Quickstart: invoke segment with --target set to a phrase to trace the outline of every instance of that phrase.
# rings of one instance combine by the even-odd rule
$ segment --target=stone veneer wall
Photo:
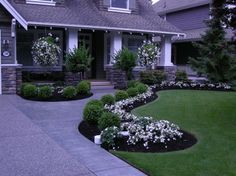
[[[161,70],[165,72],[167,76],[167,80],[170,81],[174,81],[175,80],[175,76],[177,69],[177,67],[175,66],[157,66],[156,68],[157,70]]]
[[[20,87],[22,83],[22,69],[21,65],[16,65],[12,66],[8,65],[6,66],[2,65],[2,93],[5,94],[15,94],[20,92]]]
[[[75,73],[69,72],[65,72],[65,80],[64,80],[66,85],[71,86],[76,86],[81,80],[81,75],[82,77],[81,73]]]
[[[115,68],[113,65],[107,65],[106,67],[105,65],[106,75],[106,80],[111,82],[111,84],[113,84],[116,89],[122,89],[127,88],[127,81],[125,72],[120,70],[120,69]]]

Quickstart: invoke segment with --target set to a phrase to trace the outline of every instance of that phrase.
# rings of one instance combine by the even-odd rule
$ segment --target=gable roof
[[[154,8],[157,13],[158,11],[158,14],[164,14],[176,11],[178,11],[182,10],[199,6],[208,4],[212,1],[210,0],[161,0],[159,1],[153,5]]]
[[[184,33],[173,25],[167,22],[162,19],[157,15],[152,7],[147,0],[137,0],[137,4],[139,9],[139,14],[127,14],[123,13],[111,12],[99,10],[94,0],[71,0],[65,1],[65,6],[47,6],[27,4],[21,3],[17,3],[13,0],[0,0],[3,1],[8,1],[17,12],[22,16],[29,26],[39,26],[62,27],[71,27],[85,29],[117,30],[124,31],[132,32],[155,33],[159,33],[177,35],[184,35]]]

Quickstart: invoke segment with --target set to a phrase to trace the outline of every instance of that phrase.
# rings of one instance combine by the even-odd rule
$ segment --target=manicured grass
[[[139,153],[113,152],[118,156],[124,159],[138,167],[144,170],[152,176],[231,176],[236,175],[236,93],[232,92],[218,92],[202,91],[180,90],[173,90],[171,91],[162,91],[158,93],[159,97],[157,101],[151,103],[135,110],[133,113],[144,116],[152,116],[158,119],[166,119],[179,125],[183,129],[194,134],[198,139],[198,143],[191,148],[183,151],[157,154],[153,153]]]

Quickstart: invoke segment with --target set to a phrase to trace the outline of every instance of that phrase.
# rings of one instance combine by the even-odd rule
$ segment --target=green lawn
[[[133,113],[145,116],[152,116],[158,119],[166,119],[179,125],[183,129],[196,135],[198,143],[191,148],[182,151],[158,154],[152,153],[137,153],[115,152],[116,155],[124,159],[138,167],[144,170],[152,176],[236,176],[236,93],[230,92],[190,91],[192,90],[174,90],[172,91],[162,91],[158,93],[159,99],[147,105],[137,109],[135,109]]]

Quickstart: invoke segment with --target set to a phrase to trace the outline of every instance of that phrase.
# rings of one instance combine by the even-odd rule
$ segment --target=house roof
[[[123,13],[111,12],[99,10],[95,2],[97,0],[73,0],[65,1],[65,6],[47,6],[17,3],[13,0],[0,0],[3,1],[8,1],[12,6],[23,18],[29,26],[41,26],[60,27],[93,29],[110,30],[114,30],[134,32],[153,33],[158,33],[169,34],[184,35],[184,33],[176,27],[160,18],[155,12],[151,5],[149,4],[148,0],[137,0],[137,4],[139,9],[139,14],[127,14]]]
[[[161,0],[159,1],[153,5],[153,6],[155,10],[158,14],[164,14],[173,12],[178,11],[185,9],[192,8],[198,6],[209,4],[212,1],[210,0]]]

